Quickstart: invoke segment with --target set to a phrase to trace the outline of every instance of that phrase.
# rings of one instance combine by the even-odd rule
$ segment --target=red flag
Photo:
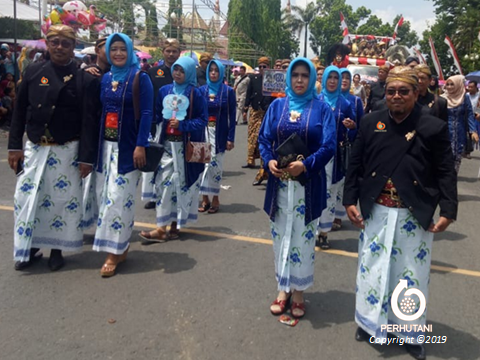
[[[430,36],[429,41],[429,42],[431,49],[431,55],[433,63],[439,78],[439,80],[444,80],[443,72],[434,46],[433,40]]]
[[[395,27],[394,32],[394,33],[390,42],[390,45],[394,45],[395,43],[396,38],[399,26],[400,27],[401,27],[404,21],[404,19],[402,15]]]
[[[447,46],[449,47],[449,51],[452,56],[454,60],[454,63],[462,76],[463,74],[459,59],[455,49],[453,43],[449,37],[447,36],[446,36],[444,41]]]
[[[415,47],[413,47],[413,49],[419,59],[421,64],[426,64],[426,62],[425,58],[424,58],[422,53]]]
[[[348,27],[345,20],[342,12],[340,12],[341,28],[343,30],[342,35],[344,37],[342,42],[343,44],[347,44],[350,42],[349,35]]]

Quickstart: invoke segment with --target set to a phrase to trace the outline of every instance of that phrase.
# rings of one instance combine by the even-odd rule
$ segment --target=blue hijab
[[[221,88],[223,82],[225,70],[225,67],[217,60],[211,60],[208,65],[207,68],[207,74],[206,72],[207,81],[209,92],[209,94],[217,95],[217,94]],[[217,81],[213,83],[210,79],[210,75],[209,74],[212,63],[216,64],[219,70],[219,77]]]
[[[316,90],[315,86],[316,80],[316,71],[313,64],[310,60],[300,57],[293,60],[290,64],[287,71],[286,78],[286,87],[285,91],[288,98],[290,111],[294,110],[301,113],[305,107],[316,95]],[[294,91],[291,83],[292,75],[292,69],[300,63],[306,65],[310,73],[309,77],[309,81],[307,89],[305,93],[301,95],[297,95]]]
[[[350,87],[351,85],[352,79],[352,75],[350,71],[346,68],[342,68],[341,70],[340,68],[340,73],[341,77],[340,78],[340,83],[342,80],[343,74],[347,74],[349,75],[350,83]],[[350,94],[350,88],[344,91],[342,90],[341,92],[343,96],[347,99]]]
[[[117,81],[124,82],[128,76],[132,68],[136,69],[140,68],[138,59],[133,49],[133,44],[130,38],[126,35],[122,33],[115,33],[110,35],[107,39],[106,44],[106,55],[108,62],[112,65],[111,67],[112,77],[113,81]],[[127,56],[127,61],[123,67],[118,67],[113,64],[110,57],[110,48],[112,44],[117,41],[123,41],[126,46],[128,55]]]
[[[332,108],[335,108],[338,99],[341,94],[341,75],[340,70],[338,67],[331,65],[326,68],[322,80],[322,93],[324,97],[324,101]],[[327,83],[329,75],[333,72],[337,73],[339,80],[337,88],[334,92],[327,91]]]
[[[176,65],[180,66],[184,70],[185,78],[184,82],[181,84],[177,84],[174,80],[173,85],[173,92],[178,95],[182,95],[189,85],[197,86],[197,79],[195,62],[192,58],[188,57],[180,57],[172,66],[172,71],[174,71]]]

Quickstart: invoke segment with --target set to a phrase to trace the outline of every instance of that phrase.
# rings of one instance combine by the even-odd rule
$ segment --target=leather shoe
[[[43,256],[43,254],[42,253],[38,253],[40,249],[38,248],[31,248],[30,253],[30,257],[29,261],[17,261],[14,266],[15,270],[20,271],[25,269],[29,267],[40,260]]]
[[[147,202],[144,206],[145,209],[154,209],[156,207],[156,203],[154,201],[151,201]]]
[[[49,267],[51,271],[57,271],[62,268],[65,264],[65,263],[64,259],[62,255],[62,251],[57,249],[52,249],[51,252],[50,257],[48,261],[48,267]]]
[[[360,342],[363,341],[367,341],[370,337],[370,335],[365,331],[362,328],[358,327],[355,334],[355,340]]]
[[[240,167],[243,168],[252,168],[252,170],[255,166],[252,164],[247,164]]]
[[[260,180],[255,180],[252,184],[253,186],[257,186],[262,184],[261,183],[263,182],[263,179],[258,179]]]
[[[411,356],[417,360],[425,360],[426,358],[426,353],[424,345],[420,345],[404,344],[407,351]]]

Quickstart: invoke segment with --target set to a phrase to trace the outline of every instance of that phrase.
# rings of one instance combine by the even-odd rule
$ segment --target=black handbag
[[[294,133],[286,139],[282,144],[277,147],[276,152],[278,156],[277,162],[277,166],[279,169],[286,168],[291,162],[296,161],[301,161],[307,158],[310,154],[307,146],[306,145],[297,133]],[[307,183],[308,180],[304,172],[299,175],[293,179],[297,181],[303,186]]]
[[[350,141],[346,140],[346,141],[341,143],[340,146],[340,160],[342,172],[345,173],[347,172],[348,166],[351,156],[352,144]]]
[[[149,141],[149,147],[145,147],[146,161],[145,166],[139,169],[142,172],[152,172],[156,171],[163,155],[164,151],[164,146],[156,142]],[[140,100],[139,83],[139,79],[140,73],[144,70],[139,70],[136,74],[134,78],[132,91],[134,112],[137,129],[139,129],[140,117],[140,108],[139,104]]]

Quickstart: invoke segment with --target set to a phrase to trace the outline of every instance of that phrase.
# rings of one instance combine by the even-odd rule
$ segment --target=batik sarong
[[[14,261],[29,261],[31,247],[57,249],[64,251],[76,251],[81,250],[83,243],[82,214],[82,194],[81,179],[77,161],[79,142],[73,141],[60,146],[39,146],[27,140],[24,151],[24,173],[18,177],[14,198],[14,213],[15,217],[14,232]]]
[[[142,173],[141,201],[153,201],[155,190],[154,191],[155,179],[155,172],[150,172],[146,173]],[[154,141],[158,143],[161,135],[162,128],[160,124],[157,124],[156,129],[155,137],[150,136],[149,141]]]
[[[155,185],[156,217],[157,226],[161,227],[168,225],[172,222],[177,222],[177,228],[185,227],[189,223],[196,222],[198,217],[198,201],[200,185],[200,178],[192,185],[188,187],[186,182],[185,175],[184,150],[183,142],[175,142],[165,141],[165,150],[160,163],[161,168],[157,172]]]
[[[82,179],[83,205],[83,218],[82,222],[84,231],[89,228],[93,225],[97,223],[98,215],[98,208],[96,196],[96,173],[94,169],[86,178]]]
[[[258,142],[258,139],[260,128],[266,111],[260,110],[255,110],[251,109],[250,114],[248,125],[248,148],[247,163],[251,165],[255,164],[255,159],[261,158],[260,157]]]
[[[280,181],[277,193],[277,203],[278,209],[275,215],[275,221],[270,222],[274,253],[276,277],[279,291],[284,291],[289,292],[292,290],[303,291],[312,286],[313,282],[315,253],[315,233],[317,221],[313,221],[306,226],[304,222],[305,216],[305,188],[295,181]]]
[[[219,195],[220,191],[220,184],[222,179],[223,167],[223,163],[225,152],[217,154],[215,150],[216,148],[216,140],[215,136],[216,132],[216,127],[208,127],[209,135],[209,140],[211,145],[212,157],[211,162],[205,165],[205,169],[201,176],[200,190],[200,194],[205,195]]]
[[[428,292],[433,234],[424,230],[408,209],[389,208],[375,203],[371,215],[365,219],[365,229],[360,233],[359,246],[359,257],[356,284],[356,304],[355,319],[358,325],[368,333],[378,338],[386,338],[387,334],[385,330],[381,332],[381,325],[391,324],[408,325],[426,325],[426,310],[419,319],[412,321],[403,321],[396,317],[391,308],[391,299],[393,291],[401,279],[405,279],[409,288],[415,288],[421,290],[428,302]],[[393,334],[402,337],[408,336],[415,338],[424,333],[412,331]],[[417,311],[420,305],[418,297],[412,295]],[[403,298],[402,293],[398,299],[399,307]]]
[[[333,169],[334,161],[333,157],[325,167],[327,182],[327,206],[322,212],[320,219],[318,228],[320,232],[327,233],[331,231],[334,219],[339,219],[343,220],[347,219],[345,208],[342,204],[343,200],[343,194],[345,178],[343,178],[335,184],[332,184]]]
[[[98,218],[93,247],[93,251],[102,251],[117,255],[123,254],[128,247],[134,224],[135,197],[137,188],[140,178],[140,171],[135,170],[123,175],[118,173],[118,156],[119,154],[117,142],[103,141],[103,165],[102,172],[97,172],[96,187],[99,214]]]

